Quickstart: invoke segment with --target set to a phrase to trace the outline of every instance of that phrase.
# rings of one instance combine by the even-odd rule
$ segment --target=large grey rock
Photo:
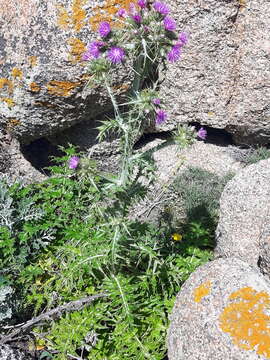
[[[95,25],[103,19],[110,20],[120,5],[128,6],[129,0],[110,0],[101,5],[99,0],[92,1],[80,0],[53,0],[48,2],[40,0],[23,1],[19,0],[0,0],[1,11],[0,16],[0,65],[0,125],[22,141],[20,142],[26,143],[34,139],[53,134],[81,121],[93,118],[98,114],[107,111],[111,106],[107,95],[102,88],[98,87],[86,91],[85,86],[89,78],[81,61],[81,57],[87,43],[97,37],[91,26]],[[129,87],[129,70],[120,70],[114,74],[115,78],[114,84],[120,97]],[[98,5],[104,6],[99,10]]]
[[[176,302],[170,317],[171,321],[168,333],[168,360],[241,360],[270,359],[269,307],[270,303],[270,282],[255,268],[236,258],[228,259],[218,259],[200,267],[193,273],[183,286],[177,297]]]
[[[225,129],[232,134],[235,141],[239,143],[269,143],[270,135],[270,93],[269,89],[270,77],[270,44],[269,40],[270,26],[270,9],[269,2],[262,0],[211,0],[207,1],[169,0],[173,15],[177,21],[179,30],[186,30],[190,35],[190,41],[183,51],[182,60],[174,64],[170,64],[164,75],[164,82],[161,87],[164,100],[167,104],[170,119],[163,129],[174,127],[177,122],[198,122],[212,127]]]
[[[21,147],[19,143],[15,138],[11,138],[9,134],[0,131],[0,178],[5,174],[9,180],[9,182],[13,182],[18,181],[27,184],[25,183],[39,182],[46,179],[45,173],[42,173],[35,168],[26,158],[23,153]],[[36,148],[32,156],[38,157],[41,161],[46,156],[46,152],[43,145],[37,150]]]
[[[217,245],[215,251],[215,257],[238,257],[255,266],[259,265],[264,273],[270,276],[270,234],[269,230],[270,222],[270,159],[266,159],[247,167],[240,171],[226,186],[220,200],[220,217],[216,232]]]
[[[3,360],[33,360],[34,358],[28,354],[27,355],[24,351],[13,348],[11,346],[7,345],[0,345],[0,359]]]

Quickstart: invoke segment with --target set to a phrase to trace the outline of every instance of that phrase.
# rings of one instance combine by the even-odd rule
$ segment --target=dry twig
[[[4,344],[14,340],[14,336],[15,337],[24,333],[29,330],[34,326],[43,321],[50,321],[58,319],[62,314],[64,312],[68,312],[75,311],[79,310],[88,305],[95,300],[109,295],[102,293],[96,295],[90,296],[77,300],[69,302],[63,305],[61,305],[38,316],[22,324],[18,329],[15,324],[16,329],[14,329],[9,335],[0,336],[0,344]]]

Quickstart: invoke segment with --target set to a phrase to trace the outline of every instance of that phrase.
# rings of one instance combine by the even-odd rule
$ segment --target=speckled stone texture
[[[162,85],[162,97],[167,105],[169,113],[169,119],[164,128],[173,128],[177,122],[197,122],[216,128],[222,128],[233,134],[234,140],[238,143],[269,143],[270,131],[270,93],[269,89],[270,79],[270,9],[269,2],[264,0],[168,0],[173,15],[177,21],[179,31],[187,31],[190,35],[190,40],[187,46],[183,49],[182,60],[174,64],[170,64],[167,71],[164,75],[164,81]]]
[[[254,266],[259,265],[264,273],[270,276],[270,233],[269,229],[270,223],[270,159],[266,159],[247,167],[240,171],[226,186],[222,194],[220,201],[220,217],[216,232],[217,245],[215,251],[215,257],[239,257]]]
[[[0,65],[0,127],[8,131],[23,143],[27,143],[34,139],[53,134],[84,120],[89,120],[111,108],[111,104],[105,91],[99,87],[91,89],[84,87],[89,79],[85,67],[81,61],[81,57],[88,42],[96,39],[96,26],[103,19],[110,21],[120,5],[127,7],[131,0],[108,0],[104,1],[70,0],[52,0],[48,1],[38,0],[23,1],[19,0],[0,0]],[[129,86],[130,80],[130,71],[121,67],[114,74],[115,78],[114,85],[117,89],[118,96],[124,94]]]
[[[170,317],[171,321],[167,339],[169,360],[241,360],[270,359],[270,334],[268,325],[270,320],[269,312],[270,298],[270,283],[257,269],[236,258],[228,259],[217,259],[197,269],[185,283],[177,297],[176,302]]]
[[[33,360],[35,359],[21,350],[15,349],[8,345],[0,345],[0,359],[3,360]]]

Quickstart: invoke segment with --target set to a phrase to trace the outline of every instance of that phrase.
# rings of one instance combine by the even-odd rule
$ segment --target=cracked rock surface
[[[220,201],[220,217],[216,232],[216,237],[217,245],[215,251],[215,257],[237,257],[254,266],[258,265],[264,268],[263,270],[269,277],[270,273],[269,259],[270,257],[270,238],[269,234],[270,218],[270,158],[246,167],[237,174],[226,186],[222,194]]]
[[[171,0],[169,2],[174,17],[177,21],[179,31],[186,31],[189,35],[189,41],[183,50],[182,59],[178,62],[169,65],[164,75],[164,81],[161,88],[164,101],[167,105],[170,114],[168,123],[164,124],[164,129],[174,127],[177,122],[196,122],[216,128],[222,128],[232,134],[236,143],[257,143],[265,144],[269,143],[270,133],[270,43],[269,39],[270,27],[270,9],[269,2],[262,0],[247,0],[243,1],[233,0],[211,0],[207,1]]]
[[[82,121],[93,122],[93,118],[111,108],[111,104],[106,93],[102,87],[96,86],[91,89],[85,86],[90,78],[81,59],[82,54],[86,51],[87,43],[96,39],[96,26],[101,21],[99,5],[101,5],[99,0],[92,1],[78,0],[53,0],[49,1],[35,0],[24,1],[18,0],[0,0],[0,31],[0,127],[9,132],[21,142],[26,144],[35,139],[51,135]],[[130,77],[130,71],[119,68],[114,74],[114,84],[118,97],[124,94],[129,86]],[[116,3],[128,5],[128,0],[115,0],[102,12],[105,17],[107,12],[111,14],[117,11]]]

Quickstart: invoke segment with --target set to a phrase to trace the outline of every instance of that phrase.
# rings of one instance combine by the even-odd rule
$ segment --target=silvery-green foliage
[[[19,272],[24,265],[28,262],[31,257],[36,255],[39,251],[47,246],[54,238],[55,230],[41,223],[45,215],[41,208],[36,205],[31,194],[27,193],[22,184],[10,184],[6,176],[0,179],[0,268],[0,274],[4,275],[10,273],[14,274]]]
[[[13,185],[8,183],[8,179],[4,176],[0,178],[0,226],[5,226],[13,233],[17,224],[21,222],[33,220],[38,220],[42,218],[43,214],[40,208],[34,205],[33,199],[29,198],[23,198],[15,202],[13,197],[11,195],[10,190]],[[22,187],[22,185],[18,185],[17,191]]]

